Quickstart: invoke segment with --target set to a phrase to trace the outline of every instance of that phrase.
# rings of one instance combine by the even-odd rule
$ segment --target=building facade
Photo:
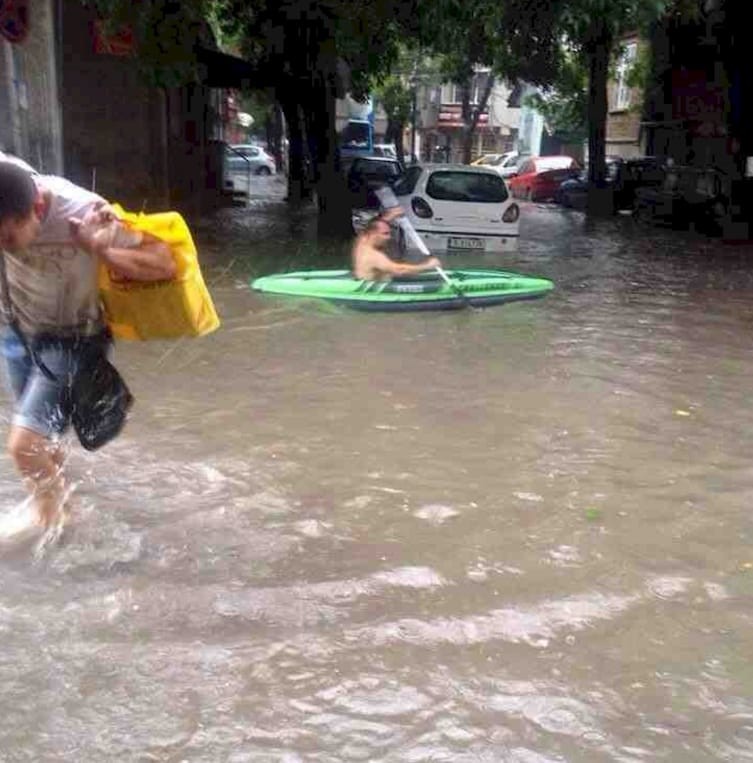
[[[643,113],[643,89],[633,76],[635,69],[648,54],[648,42],[637,34],[629,34],[622,38],[613,77],[608,81],[607,92],[606,156],[619,156],[626,159],[645,155],[645,132],[642,125]]]
[[[422,161],[443,162],[461,162],[463,158],[465,127],[462,114],[462,89],[454,83],[426,83],[418,87],[417,154]],[[512,89],[503,81],[495,79],[485,107],[479,115],[474,135],[471,154],[472,160],[485,153],[500,153],[513,150],[517,147],[521,108],[508,105]],[[478,107],[491,74],[489,70],[479,69],[471,82],[470,103],[473,108]]]
[[[209,49],[200,67],[203,79],[177,88],[150,87],[138,73],[133,41],[127,29],[115,34],[108,32],[91,10],[79,2],[65,2],[61,0],[37,0],[29,4],[23,34],[0,34],[0,150],[21,157],[42,173],[62,174],[77,183],[131,208],[153,210],[171,207],[192,215],[221,202],[223,187],[221,149],[225,120],[232,118],[232,109],[227,106],[225,80],[236,87],[253,74],[246,63]]]
[[[21,157],[44,172],[61,173],[63,168],[62,129],[59,98],[60,70],[55,42],[59,4],[54,0],[38,0],[32,5],[26,5],[24,15],[7,24],[0,22],[0,150]]]

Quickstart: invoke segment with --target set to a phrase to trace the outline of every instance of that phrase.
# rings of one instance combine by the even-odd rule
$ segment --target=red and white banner
[[[21,43],[26,37],[29,30],[29,4],[28,0],[0,0],[0,35],[7,39],[12,43]]]
[[[135,46],[133,31],[131,27],[124,27],[116,31],[108,31],[105,22],[98,20],[93,23],[93,41],[95,54],[105,54],[117,56],[126,56],[130,55],[134,52]]]

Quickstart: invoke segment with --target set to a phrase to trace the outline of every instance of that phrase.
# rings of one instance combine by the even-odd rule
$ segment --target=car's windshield
[[[397,177],[400,173],[400,167],[398,163],[394,162],[379,162],[364,160],[357,160],[353,165],[351,171],[354,175],[382,178],[392,178]]]
[[[568,168],[574,164],[574,160],[570,157],[564,156],[559,156],[553,157],[540,158],[536,160],[536,167],[538,171],[556,169]]]
[[[501,203],[509,197],[504,181],[498,175],[484,172],[450,171],[441,170],[433,172],[427,184],[427,194],[436,200],[474,202],[479,203]]]
[[[422,171],[420,167],[414,167],[409,167],[404,174],[394,185],[394,193],[399,196],[407,195],[413,193],[414,189]]]

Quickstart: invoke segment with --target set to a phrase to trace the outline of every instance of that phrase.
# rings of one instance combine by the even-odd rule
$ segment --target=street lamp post
[[[416,145],[416,131],[417,109],[417,82],[414,77],[411,82],[412,86],[412,106],[411,129],[411,163],[415,157]]]

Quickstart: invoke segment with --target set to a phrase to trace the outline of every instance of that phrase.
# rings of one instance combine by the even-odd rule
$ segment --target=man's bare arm
[[[76,244],[92,255],[100,259],[119,276],[130,280],[149,281],[172,279],[176,274],[176,266],[168,245],[149,234],[139,234],[140,240],[132,246],[125,247],[113,245],[113,241],[117,241],[116,231],[111,227],[121,225],[106,205],[97,205],[82,219],[73,218],[69,221],[72,237]]]
[[[95,248],[94,254],[100,258],[105,264],[119,275],[131,280],[144,281],[167,280],[174,278],[176,274],[176,266],[169,248],[165,243],[156,239],[150,240],[145,239],[140,245],[134,248],[121,248],[104,245]]]

